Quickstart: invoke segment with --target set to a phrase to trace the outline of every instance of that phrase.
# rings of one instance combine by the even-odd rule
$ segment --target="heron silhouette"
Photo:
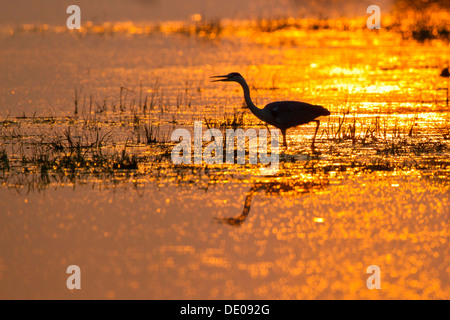
[[[314,152],[315,146],[314,145],[320,122],[317,118],[330,115],[330,111],[323,107],[318,105],[313,105],[308,103],[295,101],[281,101],[269,103],[262,109],[258,108],[251,100],[249,87],[245,79],[238,73],[234,72],[227,75],[217,76],[212,76],[217,79],[211,81],[216,82],[221,81],[223,82],[230,81],[239,83],[243,87],[244,97],[247,105],[255,116],[261,120],[280,129],[283,136],[283,146],[287,149],[286,134],[286,129],[311,122],[316,122],[316,127],[311,147]]]
[[[449,104],[449,86],[450,74],[448,66],[447,68],[444,68],[441,72],[440,77],[447,78],[447,88],[445,88],[446,92],[447,92],[446,101],[446,105],[448,108]]]

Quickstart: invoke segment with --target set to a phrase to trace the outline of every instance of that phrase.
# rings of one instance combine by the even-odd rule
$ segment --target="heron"
[[[274,126],[280,130],[283,136],[283,146],[287,149],[286,134],[286,130],[293,127],[311,122],[316,122],[316,127],[311,147],[314,152],[315,148],[315,139],[319,128],[320,122],[317,118],[330,115],[330,111],[319,105],[313,105],[308,103],[296,101],[280,101],[269,103],[262,109],[257,107],[251,100],[249,87],[246,81],[242,75],[236,72],[232,72],[227,75],[213,76],[212,82],[236,82],[240,84],[243,90],[246,104],[254,115],[261,120],[266,123]]]
[[[444,68],[441,72],[440,77],[447,78],[447,86],[446,90],[447,94],[446,102],[447,108],[449,104],[449,86],[450,74],[448,66],[447,68]]]

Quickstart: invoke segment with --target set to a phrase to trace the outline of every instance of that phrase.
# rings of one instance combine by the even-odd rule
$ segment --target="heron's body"
[[[269,112],[271,115],[271,119],[268,123],[282,130],[308,123],[315,120],[318,116],[325,116],[331,114],[328,110],[321,106],[317,105],[312,105],[304,102],[292,101],[279,101],[267,104],[264,108],[265,112]]]
[[[304,102],[292,101],[280,101],[267,104],[263,109],[261,109],[254,105],[251,99],[248,85],[243,77],[238,73],[231,73],[225,76],[217,76],[213,78],[224,78],[214,81],[233,81],[237,82],[242,86],[244,93],[244,97],[247,105],[255,116],[261,120],[280,129],[283,135],[283,143],[285,147],[287,147],[286,138],[286,130],[293,127],[315,121],[317,125],[313,140],[312,147],[314,150],[314,143],[320,122],[316,119],[321,116],[325,116],[330,115],[330,112],[322,106],[309,104]]]

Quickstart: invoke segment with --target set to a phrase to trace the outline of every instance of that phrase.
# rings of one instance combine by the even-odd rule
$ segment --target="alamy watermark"
[[[66,272],[68,274],[72,274],[67,278],[66,283],[66,285],[69,290],[77,289],[80,290],[81,288],[81,270],[79,266],[77,265],[71,265],[67,267]]]
[[[68,29],[81,29],[81,8],[77,5],[71,5],[66,8],[66,13],[71,15],[67,18],[66,25]],[[371,5],[367,7],[366,13],[371,14],[368,18],[366,24],[369,29],[381,29],[381,10],[379,6],[375,5]]]
[[[379,266],[377,265],[372,265],[368,267],[367,268],[366,273],[371,274],[368,278],[366,282],[366,285],[368,289],[381,289],[381,271]]]
[[[381,27],[381,10],[379,6],[375,5],[370,5],[367,9],[367,13],[372,15],[368,17],[366,24],[368,29],[380,29]]]
[[[225,141],[223,134],[220,130],[213,128],[203,131],[202,121],[194,121],[193,154],[192,151],[192,137],[190,132],[186,129],[177,129],[172,132],[171,139],[173,141],[178,142],[172,150],[171,158],[174,164],[202,164],[203,160],[206,164],[246,164],[246,141],[248,141],[249,149],[249,164],[255,164],[259,163],[270,166],[259,169],[262,175],[272,175],[279,171],[279,129],[270,129],[270,156],[268,153],[268,129],[262,129],[257,130],[253,129],[227,129],[225,135]],[[203,150],[203,142],[211,142],[206,146]],[[235,148],[237,152],[235,157]]]
[[[79,6],[75,5],[71,5],[67,7],[66,12],[68,14],[72,14],[67,18],[66,22],[66,25],[68,29],[80,29],[81,27],[81,10]]]

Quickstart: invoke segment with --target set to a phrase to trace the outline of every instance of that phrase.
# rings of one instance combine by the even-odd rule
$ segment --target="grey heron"
[[[238,73],[234,72],[227,75],[210,77],[216,79],[212,82],[223,81],[230,81],[239,83],[243,87],[244,97],[247,105],[255,116],[261,120],[280,129],[283,136],[283,144],[285,148],[287,148],[286,137],[286,129],[311,122],[316,122],[316,128],[311,147],[314,152],[315,139],[320,123],[320,121],[316,119],[321,116],[326,116],[330,115],[330,111],[323,107],[318,105],[313,105],[308,103],[295,101],[281,101],[269,103],[262,109],[258,108],[251,100],[249,87],[245,79]]]
[[[448,66],[447,68],[444,68],[441,72],[440,77],[447,78],[447,86],[446,90],[447,94],[446,102],[447,108],[449,104],[449,86],[450,74]]]

